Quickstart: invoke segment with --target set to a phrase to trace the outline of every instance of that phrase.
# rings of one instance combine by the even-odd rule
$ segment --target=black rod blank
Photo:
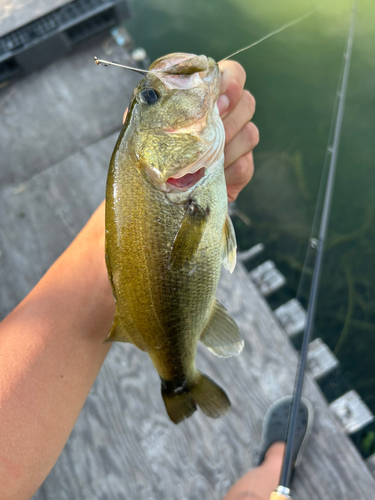
[[[307,312],[307,316],[296,381],[287,434],[286,445],[280,481],[280,486],[289,488],[291,475],[294,464],[292,463],[294,439],[306,365],[307,353],[313,326],[317,297],[322,265],[324,247],[328,228],[338,153],[339,144],[344,113],[346,93],[347,89],[354,34],[356,11],[356,1],[353,8],[346,49],[344,53],[344,69],[338,95],[339,102],[334,132],[334,136],[332,146],[327,147],[331,156],[321,219],[315,264],[314,269]]]

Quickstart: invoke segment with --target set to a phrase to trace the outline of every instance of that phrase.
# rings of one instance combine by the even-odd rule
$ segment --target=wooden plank
[[[0,179],[1,186],[18,184],[89,145],[121,129],[123,113],[128,105],[133,88],[141,77],[133,72],[114,68],[99,67],[93,63],[93,56],[115,59],[126,63],[128,57],[125,49],[112,43],[113,52],[110,56],[105,54],[103,47],[104,38],[100,37],[85,43],[78,49],[61,59],[27,77],[16,81],[0,91],[0,156],[1,160]]]
[[[42,16],[43,16],[67,3],[72,0],[17,0],[17,2],[10,0],[0,0],[0,10],[1,14],[0,19],[0,37]]]
[[[4,188],[0,195],[0,273],[1,279],[0,296],[0,318],[4,318],[37,282],[56,258],[63,252],[100,202],[104,199],[105,189],[105,178],[110,156],[118,135],[115,133],[99,142],[75,154],[53,168],[47,169],[43,175],[37,175],[22,184]]]
[[[372,455],[366,459],[366,463],[370,471],[375,478],[375,454]]]
[[[178,426],[173,425],[167,417],[160,394],[160,381],[147,355],[130,345],[117,344],[113,346],[93,387],[71,435],[56,465],[40,489],[34,496],[34,500],[109,499],[134,499],[139,498],[193,500],[199,499],[216,500],[221,498],[235,480],[256,464],[260,443],[262,419],[269,405],[278,398],[292,392],[297,360],[295,352],[266,303],[242,266],[238,265],[233,275],[223,273],[218,296],[238,323],[246,339],[244,351],[240,356],[230,359],[218,359],[202,346],[198,348],[197,365],[227,390],[232,402],[232,410],[222,419],[210,420],[200,412]],[[93,145],[29,180],[21,190],[8,185],[0,194],[0,247],[1,311],[4,315],[21,300],[75,235],[103,196],[107,162],[115,140],[114,135]],[[316,413],[313,435],[294,483],[295,499],[306,500],[316,498],[349,500],[371,498],[375,483],[368,469],[351,442],[338,428],[313,380],[308,375],[304,392],[313,402]]]
[[[270,295],[282,287],[286,284],[286,278],[282,274],[276,267],[274,262],[272,260],[268,260],[261,264],[248,273],[253,281],[258,287],[261,293],[266,297]]]
[[[313,377],[317,380],[328,374],[339,366],[339,362],[335,355],[323,341],[319,337],[310,343],[308,347],[307,362],[307,366]]]
[[[343,429],[349,434],[355,433],[369,424],[374,421],[374,417],[370,410],[356,391],[352,390],[346,393],[331,403],[330,404],[330,409],[337,419]]]
[[[277,308],[274,312],[281,324],[288,334],[290,336],[303,332],[305,327],[307,312],[295,297]]]
[[[237,252],[237,260],[243,262],[247,262],[252,259],[254,258],[264,251],[264,244],[260,243],[259,243],[246,250],[247,251]]]

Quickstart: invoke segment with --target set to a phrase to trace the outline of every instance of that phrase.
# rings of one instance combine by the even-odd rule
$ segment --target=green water
[[[256,175],[238,199],[238,207],[252,220],[249,228],[237,218],[235,222],[240,248],[245,249],[261,241],[267,247],[262,259],[272,258],[288,279],[288,286],[270,301],[275,305],[295,296],[310,233],[327,143],[350,17],[351,1],[336,1],[323,3],[325,7],[305,20],[235,58],[245,66],[247,74],[246,86],[257,98],[257,110],[254,120],[260,131],[261,141],[255,152]],[[349,387],[356,389],[375,414],[375,79],[375,1],[359,0],[353,53],[332,210],[317,312],[315,335],[321,337],[337,355]],[[173,0],[132,0],[133,18],[126,26],[138,45],[144,46],[152,60],[167,53],[179,51],[208,55],[218,60],[317,6],[314,1],[244,0]],[[374,444],[374,439],[366,437],[369,446]]]

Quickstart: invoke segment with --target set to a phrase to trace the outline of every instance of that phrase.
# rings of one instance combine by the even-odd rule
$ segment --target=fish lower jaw
[[[181,177],[171,177],[167,179],[166,183],[171,190],[176,190],[181,192],[185,192],[197,184],[206,174],[206,169],[207,168],[203,167],[196,171],[192,173],[188,173]]]

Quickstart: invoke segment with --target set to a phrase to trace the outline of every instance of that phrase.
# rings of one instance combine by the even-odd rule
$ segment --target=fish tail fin
[[[167,394],[162,388],[162,395],[167,412],[169,417],[176,425],[186,418],[188,418],[197,410],[197,406],[194,400],[190,397],[189,393],[185,392],[178,394]]]
[[[199,373],[199,374],[195,382],[191,387],[189,393],[193,399],[199,406],[206,415],[212,418],[218,418],[227,413],[231,405],[230,401],[224,390],[205,374]]]
[[[226,413],[229,409],[231,405],[225,391],[206,375],[199,373],[192,384],[184,388],[181,388],[181,392],[173,391],[169,390],[162,384],[162,396],[170,419],[176,424],[189,417],[197,410],[197,404],[207,416],[213,418],[218,418]]]

